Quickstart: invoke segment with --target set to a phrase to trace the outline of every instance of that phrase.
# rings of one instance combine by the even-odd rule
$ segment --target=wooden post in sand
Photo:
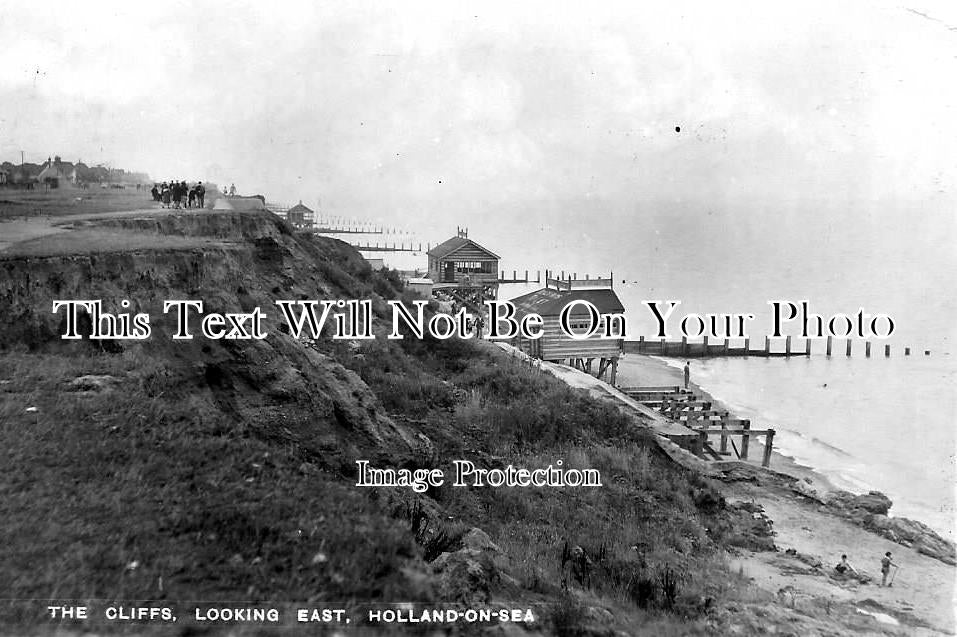
[[[850,358],[852,351],[852,339],[848,338],[846,342],[846,356]]]
[[[805,355],[810,357],[811,353],[811,340],[810,338],[806,338],[805,343],[806,344],[805,349]]]
[[[750,437],[747,431],[750,430],[750,420],[743,420],[741,424],[742,429],[746,432],[742,435],[740,459],[743,460],[748,460],[749,443]]]
[[[885,345],[885,357],[890,357],[890,345]]]
[[[770,337],[766,335],[765,340],[764,351],[764,355],[767,356],[770,354]]]
[[[772,429],[768,429],[766,435],[764,452],[762,464],[763,467],[769,467],[770,465],[771,455],[773,447],[773,439],[776,431]]]
[[[828,335],[826,339],[826,356],[830,357],[832,353],[832,335]]]
[[[791,353],[791,336],[787,334],[785,344],[785,355],[786,357],[790,357]]]

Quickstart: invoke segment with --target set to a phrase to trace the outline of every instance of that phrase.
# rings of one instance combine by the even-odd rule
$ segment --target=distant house
[[[79,161],[73,166],[73,171],[71,175],[71,179],[74,184],[78,184],[89,183],[97,181],[96,176],[92,169],[88,166],[80,161]]]
[[[438,284],[479,285],[486,283],[496,283],[498,279],[498,266],[499,256],[467,237],[467,231],[460,229],[455,236],[428,251],[428,277]]]
[[[33,167],[38,173],[39,167],[28,164],[26,165],[20,166],[13,170],[10,179],[13,185],[23,188],[32,189],[37,182],[34,171],[30,168]]]
[[[10,181],[10,175],[8,171],[0,168],[0,185],[7,185]]]
[[[310,228],[314,227],[315,215],[314,211],[304,205],[300,199],[299,203],[288,210],[286,216],[287,221],[295,227],[300,228]]]
[[[623,314],[624,308],[619,298],[612,288],[610,279],[567,281],[549,280],[547,287],[513,299],[517,320],[533,312],[543,318],[543,336],[538,339],[516,338],[514,344],[529,355],[546,361],[565,362],[591,374],[594,360],[598,361],[597,377],[601,377],[610,370],[610,383],[615,384],[618,360],[623,353],[624,343],[619,326],[612,321],[612,338],[604,338],[604,333],[600,330],[585,339],[574,339],[560,327],[560,316],[564,308],[574,301],[588,302],[593,305],[601,315]],[[589,309],[582,303],[578,303],[569,311],[569,329],[577,334],[585,334],[590,324]]]
[[[36,175],[36,179],[39,184],[52,188],[56,188],[76,183],[76,172],[72,163],[68,162],[63,162],[58,155],[41,165],[39,173]]]

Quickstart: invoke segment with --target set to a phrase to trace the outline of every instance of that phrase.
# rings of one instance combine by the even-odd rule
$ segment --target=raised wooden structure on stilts
[[[564,363],[612,383],[616,384],[618,363],[623,351],[622,333],[624,322],[614,320],[614,315],[623,315],[624,307],[614,290],[611,278],[561,279],[546,277],[546,287],[513,299],[517,321],[532,313],[540,315],[543,320],[542,337],[537,339],[516,338],[513,344],[530,356],[552,362]],[[572,338],[560,326],[560,316],[565,307],[577,301],[569,313],[569,329],[576,334],[590,334],[585,338]],[[590,314],[585,302],[594,306],[606,322],[602,327],[590,325]]]
[[[724,460],[733,455],[740,460],[749,460],[750,438],[763,436],[765,440],[762,466],[769,467],[773,448],[774,429],[751,429],[750,420],[734,418],[729,412],[712,409],[712,402],[700,398],[692,392],[678,386],[641,386],[619,388],[623,393],[669,418],[698,432],[699,439],[694,451],[698,455],[716,460]],[[717,450],[711,443],[711,436],[717,437],[719,441]],[[740,449],[734,442],[734,438],[740,438]]]
[[[456,236],[428,250],[428,274],[433,283],[432,295],[440,298],[446,296],[468,307],[473,312],[484,314],[483,302],[488,299],[497,299],[499,256],[468,238],[468,228],[457,228]]]

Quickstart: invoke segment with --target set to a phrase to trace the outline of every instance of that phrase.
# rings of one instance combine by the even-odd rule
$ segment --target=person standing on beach
[[[196,185],[196,201],[199,208],[204,208],[205,187],[201,181]]]
[[[882,579],[881,586],[887,586],[887,580],[891,567],[897,568],[897,565],[892,562],[891,553],[889,550],[881,560],[881,567]]]
[[[237,192],[235,185],[236,184],[231,184],[229,191],[229,195],[231,196],[235,196]]]
[[[684,376],[684,387],[686,390],[689,386],[690,380],[690,362],[687,360],[683,370]]]

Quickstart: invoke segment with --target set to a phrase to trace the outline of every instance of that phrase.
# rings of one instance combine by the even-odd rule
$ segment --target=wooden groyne
[[[788,336],[780,339],[764,338],[763,347],[757,349],[751,348],[751,339],[745,339],[743,346],[733,346],[730,339],[724,339],[715,343],[705,336],[703,342],[690,342],[686,337],[678,341],[667,341],[666,339],[650,340],[640,337],[638,341],[626,340],[624,344],[624,352],[631,353],[688,358],[735,356],[740,357],[776,357],[811,356],[811,339],[805,339],[803,351],[792,348],[792,338]],[[783,345],[778,345],[777,341],[783,341]]]
[[[716,343],[705,336],[702,342],[689,342],[687,338],[683,338],[679,341],[669,341],[665,339],[647,339],[643,336],[636,340],[625,340],[624,351],[630,353],[686,358],[721,357],[777,357],[810,356],[812,352],[812,343],[814,339],[804,339],[792,341],[792,336],[773,338],[765,336],[760,347],[754,348],[750,339],[744,339],[743,345],[733,346],[730,339],[719,339]],[[825,341],[825,355],[829,357],[843,349],[844,356],[851,357],[854,350],[854,339],[844,339],[844,347],[835,349],[833,337],[828,336]],[[872,357],[872,341],[864,341],[864,357]],[[892,357],[891,345],[885,344],[883,348],[883,357]],[[903,347],[903,356],[911,356],[911,347]],[[924,355],[929,356],[931,350],[924,350]]]
[[[426,252],[431,249],[431,244],[416,243],[412,242],[407,243],[401,242],[397,243],[393,242],[391,244],[387,242],[379,243],[366,242],[365,244],[357,243],[351,244],[356,250],[374,252]]]
[[[773,449],[774,429],[752,429],[750,420],[735,418],[729,412],[712,409],[712,403],[679,386],[640,386],[618,388],[625,394],[644,405],[657,411],[666,417],[698,433],[698,440],[693,450],[697,455],[715,460],[725,460],[732,456],[745,461],[749,460],[750,438],[763,436],[765,440],[762,466],[769,468]],[[717,450],[712,443],[712,436],[718,440]]]

